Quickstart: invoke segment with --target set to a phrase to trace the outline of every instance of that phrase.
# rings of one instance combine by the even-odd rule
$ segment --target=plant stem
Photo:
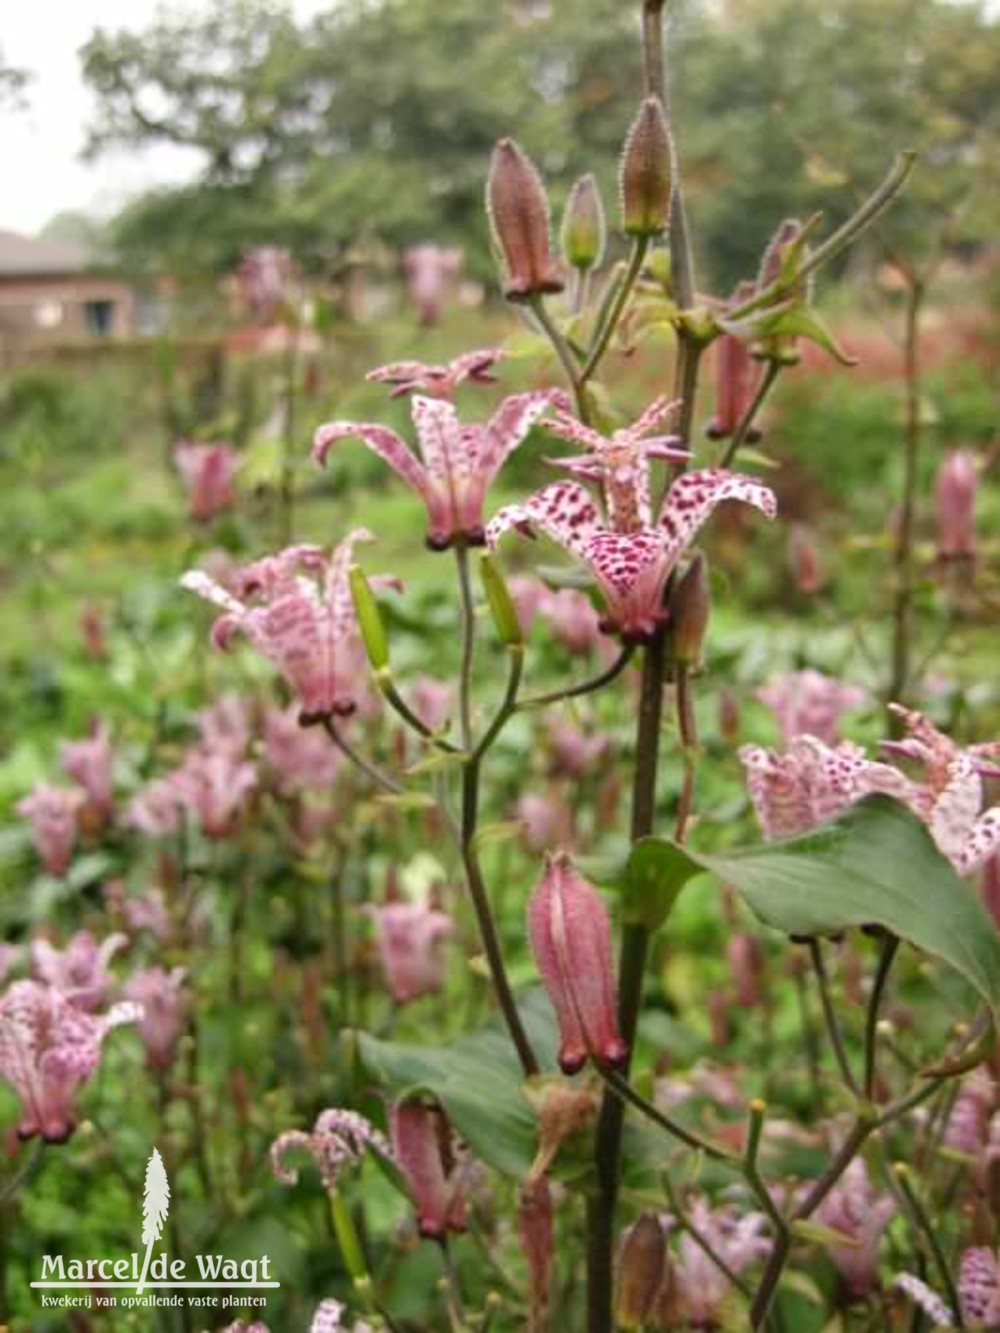
[[[911,683],[911,671],[914,583],[914,548],[917,474],[920,439],[920,394],[919,327],[924,291],[923,284],[917,276],[908,270],[904,344],[906,400],[905,405],[904,465],[902,500],[897,529],[894,557],[895,586],[893,604],[892,659],[887,701],[903,702]],[[889,727],[893,736],[901,735],[902,721],[893,715]]]
[[[612,1257],[624,1108],[618,1096],[606,1091],[601,1107],[595,1140],[596,1193],[588,1208],[588,1333],[609,1333],[611,1326]],[[665,635],[662,628],[644,649],[640,702],[637,720],[635,769],[633,783],[631,834],[632,841],[648,835],[653,829],[664,687]],[[649,944],[649,931],[642,924],[630,924],[623,929],[619,973],[619,1027],[631,1058],[640,1012],[643,979]],[[627,1082],[628,1066],[622,1073]]]
[[[399,794],[405,791],[403,787],[376,765],[361,756],[343,736],[332,716],[327,716],[322,719],[321,724],[339,750],[362,772],[384,791],[393,794]]]
[[[530,303],[530,307],[542,329],[548,338],[573,389],[578,414],[583,420],[585,415],[585,400],[583,396],[583,383],[579,365],[566,339],[551,317],[542,296],[534,296]]]
[[[831,998],[828,977],[819,940],[812,938],[807,942],[812,963],[816,975],[827,1032],[842,1077],[847,1087],[856,1095],[860,1095],[860,1090],[855,1079],[848,1060]]]
[[[461,642],[460,693],[459,710],[462,748],[467,754],[472,752],[472,716],[471,693],[475,635],[474,608],[470,578],[467,546],[461,543],[455,546],[456,563],[460,596],[461,618]]]
[[[716,1161],[732,1160],[732,1154],[725,1149],[712,1143],[694,1131],[688,1129],[662,1112],[634,1089],[628,1081],[610,1067],[595,1061],[595,1066],[605,1083],[623,1103],[630,1104],[642,1113],[646,1118],[689,1147]]]
[[[884,942],[869,1001],[866,1018],[865,1053],[864,1096],[869,1100],[873,1097],[876,1071],[877,1027],[882,1000],[890,971],[899,946],[899,939],[895,936],[889,936]]]
[[[665,0],[644,0],[642,17],[643,29],[644,79],[646,95],[657,97],[666,105],[665,75],[663,41],[663,13]]]
[[[959,1295],[949,1264],[945,1256],[932,1221],[913,1183],[909,1169],[904,1163],[897,1163],[894,1172],[915,1226],[926,1242],[940,1277],[956,1325],[960,1330],[965,1327]]]
[[[376,681],[383,698],[402,720],[433,747],[449,754],[459,754],[458,748],[437,735],[409,706],[399,693],[390,675],[386,672],[376,673]]]
[[[678,1196],[669,1172],[664,1171],[661,1178],[673,1213],[680,1227],[690,1235],[692,1239],[731,1284],[737,1290],[749,1301],[753,1295],[751,1288],[726,1262],[714,1249],[708,1239],[690,1220]]]
[[[635,284],[640,274],[649,243],[648,237],[637,237],[633,242],[627,268],[621,283],[617,288],[606,318],[598,329],[584,365],[578,374],[576,382],[581,392],[599,367]]]
[[[779,361],[773,359],[768,361],[766,369],[760,378],[754,395],[735,431],[728,442],[725,450],[716,466],[723,468],[730,467],[738,451],[745,441],[759,411],[775,382],[783,367]]]
[[[679,663],[676,668],[676,708],[682,756],[683,776],[677,811],[674,839],[678,843],[684,843],[693,807],[699,742],[689,667]]]
[[[517,697],[523,672],[524,649],[522,644],[508,646],[508,678],[504,696],[500,706],[493,720],[476,746],[473,757],[477,762],[481,761],[503,729],[507,721],[518,710]]]
[[[517,702],[516,711],[526,711],[582,696],[596,691],[615,680],[624,670],[633,657],[635,650],[635,644],[624,644],[619,655],[608,669],[599,675],[572,687],[542,695],[527,698]]]

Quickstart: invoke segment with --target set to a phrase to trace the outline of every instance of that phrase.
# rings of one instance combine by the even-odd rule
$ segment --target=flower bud
[[[506,270],[504,292],[508,300],[523,301],[533,296],[561,291],[564,285],[555,258],[550,250],[550,218],[548,198],[539,174],[531,161],[511,139],[502,139],[493,151],[487,188],[487,209],[495,241],[502,254]]]
[[[606,229],[603,205],[596,181],[591,173],[576,181],[572,188],[565,207],[561,232],[562,252],[567,263],[582,272],[586,272],[600,264],[605,250]]]
[[[381,613],[366,576],[360,567],[355,565],[350,568],[348,577],[356,616],[369,663],[375,672],[385,671],[389,666],[389,643]]]
[[[523,648],[523,635],[516,605],[498,567],[489,555],[483,554],[480,561],[480,573],[489,608],[499,639],[509,648]]]
[[[669,622],[672,628],[672,648],[674,660],[680,665],[695,668],[701,665],[701,651],[708,624],[711,606],[707,557],[700,550],[695,552],[686,569],[674,586],[669,605]]]
[[[393,1147],[397,1163],[406,1183],[417,1214],[417,1225],[421,1236],[442,1241],[449,1230],[464,1231],[466,1224],[466,1208],[461,1178],[456,1170],[452,1148],[452,1130],[443,1112],[416,1099],[395,1103],[390,1114]]]
[[[666,1247],[662,1226],[654,1214],[644,1213],[625,1234],[620,1248],[616,1310],[617,1327],[630,1330],[640,1329],[646,1322],[665,1273]]]
[[[593,1092],[573,1087],[561,1082],[545,1083],[539,1092],[529,1092],[529,1099],[537,1105],[539,1146],[527,1178],[527,1184],[531,1185],[542,1178],[548,1171],[564,1143],[592,1125],[597,1116],[597,1100]]]
[[[752,400],[755,390],[755,369],[747,342],[729,332],[725,332],[715,341],[714,354],[715,384],[716,388],[715,414],[706,429],[707,436],[712,440],[728,438],[736,431]],[[741,283],[733,294],[731,305],[736,307],[754,295],[753,283]],[[746,436],[746,443],[757,443],[761,438],[761,432],[752,426]]]
[[[626,139],[620,166],[620,197],[623,229],[627,235],[649,238],[656,236],[666,230],[669,224],[673,168],[673,149],[669,129],[660,99],[648,96],[644,101]]]
[[[761,263],[758,280],[758,291],[766,288],[779,279],[786,280],[780,299],[805,305],[811,300],[812,284],[808,277],[791,284],[787,281],[796,267],[807,257],[808,251],[805,240],[803,225],[796,219],[787,219],[782,222],[765,249]],[[783,365],[796,365],[799,360],[796,336],[787,334],[762,337],[753,348],[753,356],[760,360],[771,360]]]
[[[805,594],[812,595],[822,590],[825,581],[817,542],[811,530],[803,524],[795,523],[790,530],[788,552],[789,562],[796,587]]]
[[[736,743],[740,736],[742,727],[742,719],[740,705],[736,695],[729,687],[723,687],[718,696],[718,724],[720,735],[726,743],[731,745]]]
[[[610,920],[597,890],[576,871],[565,852],[549,856],[545,871],[528,905],[528,930],[531,947],[556,1015],[560,1033],[559,1065],[567,1075],[579,1071],[590,1055],[614,1067],[624,1063],[628,1050],[619,1033],[611,963]]]
[[[935,483],[935,498],[939,556],[944,560],[971,559],[975,554],[975,510],[978,485],[978,473],[974,456],[968,450],[955,450],[948,453],[940,466]]]

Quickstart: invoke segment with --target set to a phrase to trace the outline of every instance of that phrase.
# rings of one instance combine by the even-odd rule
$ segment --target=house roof
[[[0,230],[0,277],[79,274],[88,270],[94,261],[85,247],[69,243],[31,238],[12,231]]]

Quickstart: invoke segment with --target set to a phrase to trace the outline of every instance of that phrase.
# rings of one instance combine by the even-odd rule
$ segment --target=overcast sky
[[[28,110],[21,112],[0,111],[0,159],[5,185],[0,198],[0,228],[35,233],[56,213],[69,208],[110,214],[134,194],[152,185],[182,181],[191,175],[199,156],[165,144],[142,152],[106,154],[93,164],[84,164],[79,159],[93,105],[81,78],[77,53],[96,27],[142,29],[162,6],[157,0],[4,0],[0,43],[6,63],[31,71],[34,76],[27,90]],[[326,7],[322,0],[292,0],[296,13],[306,17]]]

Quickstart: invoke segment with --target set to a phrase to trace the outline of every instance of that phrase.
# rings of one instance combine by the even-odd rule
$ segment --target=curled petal
[[[426,471],[415,458],[401,437],[394,431],[378,424],[368,423],[336,422],[323,425],[315,433],[312,451],[313,460],[323,465],[332,446],[342,439],[357,436],[375,453],[387,463],[411,487],[423,495],[427,482]]]
[[[720,503],[731,498],[752,505],[772,520],[776,515],[777,503],[773,492],[752,477],[719,469],[705,469],[684,474],[673,483],[666,498],[659,522],[667,537],[670,556],[673,560],[690,544],[701,527]]]
[[[590,539],[599,528],[600,516],[588,492],[581,486],[572,482],[559,482],[545,488],[522,503],[506,506],[487,524],[487,544],[494,547],[504,533],[512,528],[532,536],[536,527],[573,555],[583,559]]]

